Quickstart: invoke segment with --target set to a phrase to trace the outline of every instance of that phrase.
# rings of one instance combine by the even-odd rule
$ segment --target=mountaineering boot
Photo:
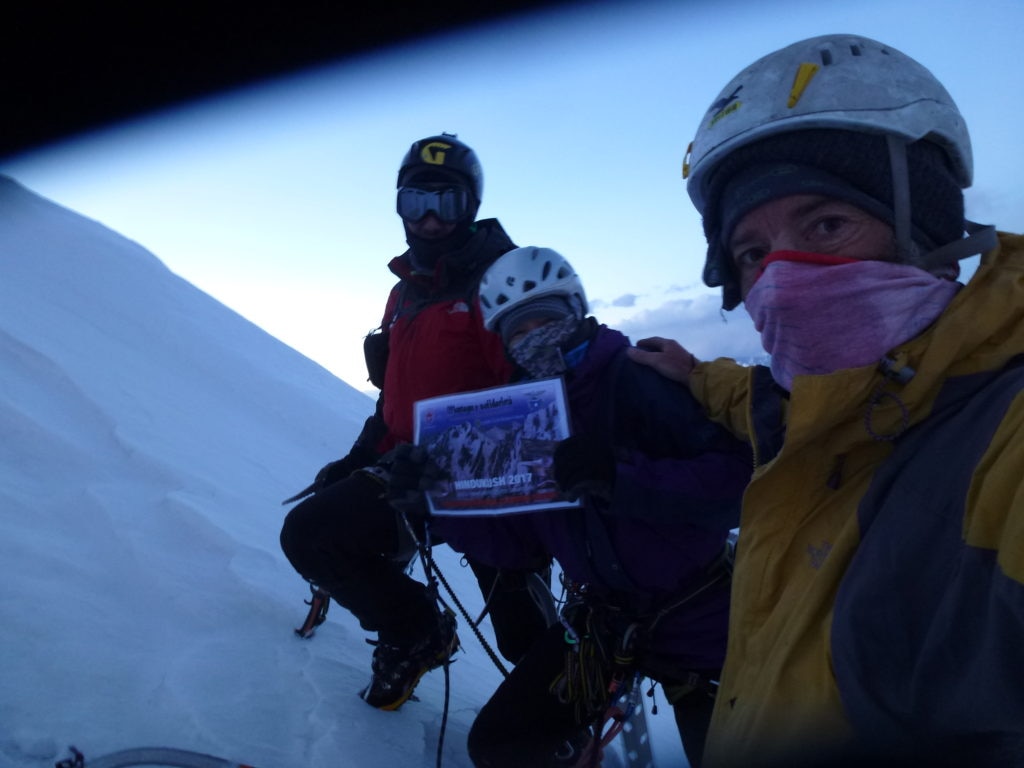
[[[359,694],[367,703],[376,708],[389,711],[396,710],[409,699],[419,681],[426,672],[448,663],[459,647],[455,615],[447,609],[438,615],[438,620],[426,637],[412,644],[397,644],[378,639],[373,655],[371,679],[369,685]]]

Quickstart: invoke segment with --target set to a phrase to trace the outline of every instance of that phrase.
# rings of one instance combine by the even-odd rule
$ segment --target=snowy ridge
[[[49,768],[74,744],[89,757],[140,746],[171,746],[207,752],[265,768],[352,765],[433,765],[442,697],[440,676],[424,679],[419,702],[398,713],[376,712],[354,693],[366,682],[370,651],[357,624],[336,608],[313,641],[300,641],[291,631],[301,620],[308,591],[279,551],[280,500],[305,485],[322,464],[343,454],[372,410],[372,401],[173,274],[153,255],[101,225],[36,196],[9,179],[0,179],[0,550],[0,642],[4,672],[0,695],[0,767]],[[448,733],[448,766],[465,766],[464,737],[473,713],[499,678],[481,653],[471,676],[468,651],[453,669],[453,714]],[[464,573],[450,553],[437,553],[455,584]]]
[[[393,713],[373,710],[356,696],[368,677],[371,650],[361,627],[337,606],[312,640],[300,640],[291,632],[303,619],[308,588],[279,551],[282,500],[307,484],[321,465],[344,454],[373,408],[371,400],[166,269],[153,254],[102,226],[0,177],[0,527],[0,768],[51,768],[75,744],[88,758],[140,747],[168,747],[192,750],[263,768],[434,766],[442,713],[443,675],[433,672],[420,683],[417,700]],[[444,749],[444,768],[468,768],[464,739],[476,712],[501,678],[467,628],[457,663],[451,667],[451,707]],[[472,575],[446,547],[434,555],[469,612],[477,615],[483,604]]]

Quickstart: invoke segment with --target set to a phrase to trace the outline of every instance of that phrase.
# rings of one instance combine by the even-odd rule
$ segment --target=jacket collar
[[[444,289],[452,285],[457,285],[465,279],[472,277],[482,258],[493,256],[500,251],[485,246],[492,242],[496,245],[507,242],[509,247],[514,247],[498,220],[491,218],[477,221],[474,225],[474,232],[468,241],[460,248],[444,255],[439,260],[432,274],[418,273],[414,271],[409,250],[391,260],[388,267],[400,280],[415,282],[437,289]]]

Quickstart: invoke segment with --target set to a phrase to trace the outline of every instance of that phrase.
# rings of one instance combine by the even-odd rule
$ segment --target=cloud
[[[677,340],[699,358],[731,357],[742,362],[764,362],[766,357],[759,338],[747,313],[741,308],[729,313],[720,310],[720,296],[713,294],[668,301],[660,306],[623,317],[614,326],[629,336],[633,342],[643,338],[658,336]]]
[[[995,224],[1000,230],[1018,232],[1024,229],[1024,195],[1015,191],[989,185],[978,185],[965,191],[965,203],[967,218],[987,224]]]
[[[630,308],[635,306],[638,298],[636,294],[625,294],[611,301],[613,306]]]

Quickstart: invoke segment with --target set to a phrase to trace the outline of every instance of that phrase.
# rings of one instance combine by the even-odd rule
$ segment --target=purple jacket
[[[544,555],[552,555],[570,580],[587,585],[590,598],[646,618],[688,596],[707,582],[709,569],[719,560],[729,531],[739,524],[740,500],[753,468],[749,447],[707,419],[687,388],[627,359],[623,351],[630,343],[624,335],[592,321],[595,330],[581,361],[565,376],[573,433],[612,442],[617,460],[612,501],[587,499],[583,508],[485,518],[435,518],[431,527],[455,549],[499,568],[528,568]],[[723,580],[664,614],[646,639],[641,666],[657,680],[659,674],[650,670],[708,670],[720,667],[725,656],[730,581]]]

